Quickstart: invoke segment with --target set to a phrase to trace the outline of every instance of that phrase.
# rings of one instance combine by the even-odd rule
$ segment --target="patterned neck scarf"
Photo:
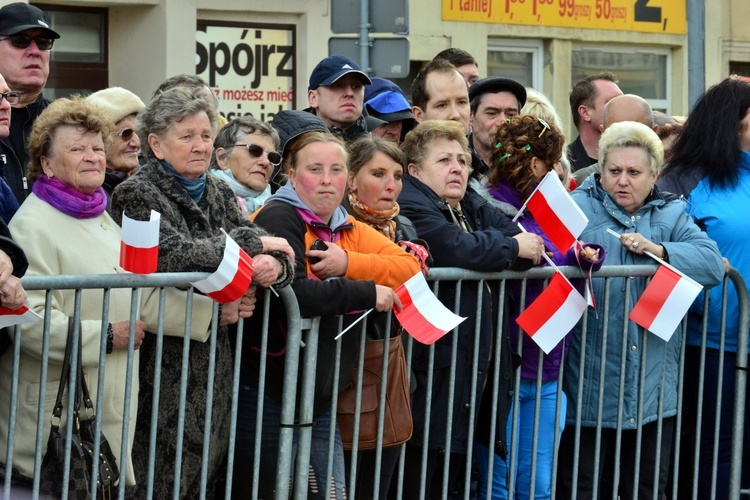
[[[380,211],[374,210],[364,205],[355,193],[349,192],[348,197],[349,202],[356,218],[372,227],[382,233],[392,241],[395,241],[396,233],[396,223],[394,219],[399,213],[400,209],[398,203],[394,203],[393,209]]]

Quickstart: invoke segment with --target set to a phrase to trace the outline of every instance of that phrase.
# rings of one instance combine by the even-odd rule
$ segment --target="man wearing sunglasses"
[[[26,167],[28,157],[25,145],[34,120],[45,109],[49,102],[41,95],[48,79],[50,51],[54,42],[60,35],[51,28],[43,11],[36,7],[22,2],[15,2],[0,8],[0,72],[5,78],[9,87],[14,91],[22,92],[20,98],[12,107],[12,117],[9,137],[0,139],[0,154],[6,159],[4,164],[0,155],[0,166],[4,169],[2,174],[10,186],[19,203],[23,202],[32,187],[26,180]]]

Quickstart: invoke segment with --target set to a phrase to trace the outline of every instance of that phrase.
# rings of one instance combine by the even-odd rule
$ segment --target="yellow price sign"
[[[674,34],[686,34],[687,8],[685,0],[442,0],[442,20],[547,26],[556,27],[583,28],[633,31]]]

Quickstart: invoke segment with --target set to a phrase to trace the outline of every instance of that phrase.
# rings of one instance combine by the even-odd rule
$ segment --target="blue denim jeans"
[[[565,394],[561,392],[561,416],[557,428],[557,441],[555,437],[555,417],[558,384],[556,380],[542,383],[537,445],[535,486],[534,497],[538,499],[549,498],[551,494],[551,484],[554,450],[558,444],[565,422],[567,400]],[[518,388],[519,396],[519,419],[514,439],[512,432],[512,424],[513,406],[508,420],[507,431],[509,438],[509,448],[515,451],[515,499],[529,499],[531,481],[533,440],[536,400],[536,381],[522,379]],[[492,499],[509,499],[508,485],[510,456],[507,462],[496,454],[493,460]],[[487,498],[488,478],[489,448],[479,443],[475,443],[474,450],[479,472],[478,491],[478,499],[483,500]]]
[[[239,392],[236,441],[233,478],[233,498],[246,498],[251,490],[253,474],[255,469],[254,458],[255,430],[258,390],[250,385],[242,385]],[[259,468],[259,498],[274,498],[278,457],[281,405],[270,397],[264,396],[263,421],[261,435],[261,452]],[[328,495],[328,484],[326,478],[328,458],[331,415],[329,411],[313,419],[307,499],[326,499],[334,497]],[[345,498],[345,471],[343,449],[338,427],[336,427],[334,448],[332,482],[335,492],[335,498],[340,499]],[[299,433],[295,430],[293,448],[296,454]],[[294,456],[292,462],[294,468]]]

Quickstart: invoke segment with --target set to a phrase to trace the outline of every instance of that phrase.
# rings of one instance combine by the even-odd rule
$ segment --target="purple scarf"
[[[76,190],[56,178],[50,178],[42,173],[32,186],[33,193],[40,198],[67,215],[79,219],[85,219],[97,217],[105,211],[107,204],[107,195],[100,186],[93,194],[89,195]]]

